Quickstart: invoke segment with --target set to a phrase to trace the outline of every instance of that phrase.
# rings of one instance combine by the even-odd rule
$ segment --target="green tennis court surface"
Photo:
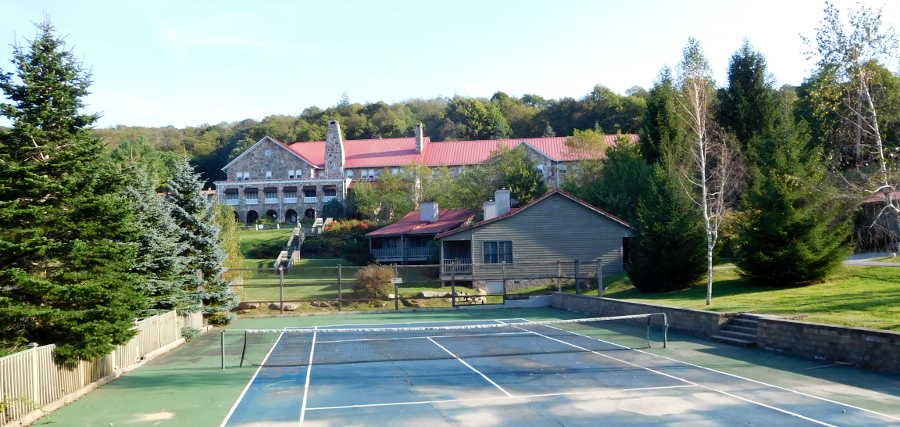
[[[525,341],[516,341],[508,354],[488,357],[469,356],[503,344],[503,336],[487,337],[483,349],[473,348],[480,341],[448,336],[415,340],[453,353],[449,358],[374,362],[320,363],[306,351],[303,363],[283,363],[279,366],[238,368],[244,339],[237,331],[226,333],[227,370],[220,370],[219,334],[214,331],[136,370],[54,414],[58,426],[92,426],[127,425],[274,426],[302,425],[651,425],[900,425],[900,377],[842,367],[821,368],[828,363],[787,357],[771,352],[722,346],[703,340],[670,335],[669,349],[532,353]],[[572,318],[575,314],[553,309],[522,309],[265,319],[236,321],[235,329],[282,329],[344,324],[351,328],[376,325],[392,327],[399,323],[424,322],[479,324],[513,323]],[[546,346],[549,339],[531,333],[532,346]],[[335,347],[318,346],[325,352],[339,352],[338,339],[330,338]],[[569,340],[535,328],[535,332],[564,342]],[[571,337],[576,346],[584,338]]]

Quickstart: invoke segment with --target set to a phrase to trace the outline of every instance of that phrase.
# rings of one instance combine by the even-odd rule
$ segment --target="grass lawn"
[[[290,270],[284,272],[284,301],[307,300],[336,300],[338,296],[338,271],[335,267],[341,264],[341,297],[346,300],[362,297],[353,293],[353,284],[357,271],[363,267],[348,265],[349,261],[338,259],[303,259]],[[449,287],[442,287],[440,281],[434,277],[434,272],[426,272],[424,268],[408,267],[400,267],[398,273],[404,283],[398,286],[402,308],[450,307],[451,303],[442,299],[415,298],[424,291],[451,292]],[[280,274],[275,270],[244,271],[244,285],[241,289],[243,301],[279,301],[281,297]],[[345,303],[344,309],[357,311],[393,309],[395,303],[392,301],[350,302]],[[332,311],[337,307],[317,307],[305,302],[299,304],[298,313]],[[278,310],[270,310],[267,304],[261,304],[260,308],[243,310],[242,315],[278,313]],[[498,298],[490,298],[488,302],[498,302]],[[476,293],[465,288],[460,291],[471,293]]]
[[[255,245],[276,243],[282,246],[286,245],[289,238],[292,232],[292,228],[284,228],[280,229],[252,230],[239,230],[241,238],[241,252],[245,254],[252,249]]]
[[[826,282],[805,286],[782,288],[773,288],[752,286],[739,276],[736,269],[714,271],[713,300],[711,307],[705,304],[706,287],[704,283],[685,290],[661,293],[642,293],[633,287],[628,277],[624,273],[604,278],[605,297],[664,305],[721,312],[754,310],[760,314],[787,315],[808,314],[804,321],[900,331],[900,267],[866,267],[842,266]],[[598,295],[595,287],[585,294]],[[569,287],[563,291],[572,291]]]

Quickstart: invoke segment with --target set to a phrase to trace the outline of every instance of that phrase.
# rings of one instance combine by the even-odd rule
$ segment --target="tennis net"
[[[537,322],[505,323],[453,326],[405,327],[260,330],[245,330],[240,366],[289,367],[313,364],[339,364],[396,361],[423,360],[602,351],[648,348],[656,341],[665,346],[667,325],[664,313]]]

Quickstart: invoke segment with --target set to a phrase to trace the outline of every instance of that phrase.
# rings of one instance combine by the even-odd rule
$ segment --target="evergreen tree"
[[[706,236],[703,221],[690,197],[686,195],[683,188],[679,185],[674,168],[667,164],[668,160],[664,160],[655,166],[649,190],[638,206],[631,249],[631,261],[627,266],[627,271],[634,286],[644,292],[668,291],[686,288],[696,283],[706,273]]]
[[[684,142],[684,131],[677,112],[676,103],[677,92],[670,67],[663,67],[649,92],[647,102],[647,110],[640,131],[641,152],[650,165],[658,163],[664,152],[672,147]]]
[[[196,308],[197,303],[186,290],[193,285],[194,277],[186,273],[189,258],[185,256],[189,247],[187,242],[181,241],[183,232],[172,216],[173,205],[157,194],[158,182],[148,177],[147,172],[136,164],[125,166],[124,175],[130,178],[131,182],[125,192],[136,212],[135,223],[140,230],[138,259],[130,271],[144,276],[146,280],[140,289],[150,298],[148,316],[158,310],[190,310]]]
[[[189,298],[196,304],[202,304],[202,310],[209,324],[228,324],[235,316],[228,312],[239,304],[238,296],[231,287],[231,282],[223,277],[226,254],[221,247],[220,229],[213,224],[212,204],[202,192],[202,180],[185,158],[176,168],[173,179],[168,182],[167,200],[173,204],[172,216],[182,230],[181,242],[187,243],[188,248],[184,255],[189,258],[187,269],[190,282],[186,288]],[[190,307],[182,311],[191,311]],[[195,310],[201,308],[195,305]]]
[[[587,202],[632,223],[636,221],[638,205],[647,192],[654,167],[648,165],[642,156],[638,145],[625,138],[620,138],[617,144],[606,149],[604,158],[595,160],[587,160],[579,162],[579,168],[573,173],[571,178],[564,182],[562,189]]]
[[[740,226],[741,244],[737,264],[743,276],[757,283],[772,286],[788,286],[822,280],[848,256],[850,251],[845,242],[850,233],[850,217],[847,213],[847,207],[836,194],[836,188],[829,182],[827,172],[822,162],[821,149],[808,147],[810,137],[805,125],[795,124],[790,103],[781,99],[778,112],[771,127],[761,135],[752,139],[750,144],[752,185],[745,198],[745,210],[749,220]]]
[[[552,127],[548,124],[546,124],[546,125],[541,136],[544,137],[554,137],[557,135],[556,134]]]
[[[729,65],[727,87],[720,92],[721,104],[719,111],[719,123],[734,134],[740,143],[742,153],[746,154],[746,147],[752,137],[761,131],[765,125],[764,121],[772,112],[774,97],[771,81],[767,81],[767,66],[765,56],[754,50],[748,39],[744,39],[741,48],[732,55]]]
[[[107,355],[118,345],[128,342],[136,333],[132,328],[137,312],[146,308],[147,300],[140,291],[141,277],[129,271],[136,259],[138,230],[128,202],[122,194],[120,179],[100,167],[104,144],[90,135],[90,127],[99,116],[79,113],[91,82],[90,76],[60,38],[55,36],[52,24],[45,22],[37,25],[38,33],[26,48],[15,44],[13,55],[16,73],[0,73],[0,88],[11,103],[0,103],[0,113],[12,121],[12,129],[0,132],[0,284],[0,345],[7,350],[15,350],[30,342],[42,344],[57,343],[56,357],[61,363]]]

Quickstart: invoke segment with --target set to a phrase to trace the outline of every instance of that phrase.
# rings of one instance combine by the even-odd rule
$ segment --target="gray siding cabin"
[[[558,189],[550,192],[519,209],[509,209],[509,191],[501,189],[496,192],[496,202],[485,203],[485,221],[439,234],[435,239],[441,242],[441,280],[450,280],[452,274],[456,280],[469,280],[498,276],[503,268],[516,275],[523,276],[533,273],[536,277],[556,270],[556,261],[593,263],[595,270],[597,260],[602,258],[603,276],[624,271],[624,261],[632,229],[628,223]]]

